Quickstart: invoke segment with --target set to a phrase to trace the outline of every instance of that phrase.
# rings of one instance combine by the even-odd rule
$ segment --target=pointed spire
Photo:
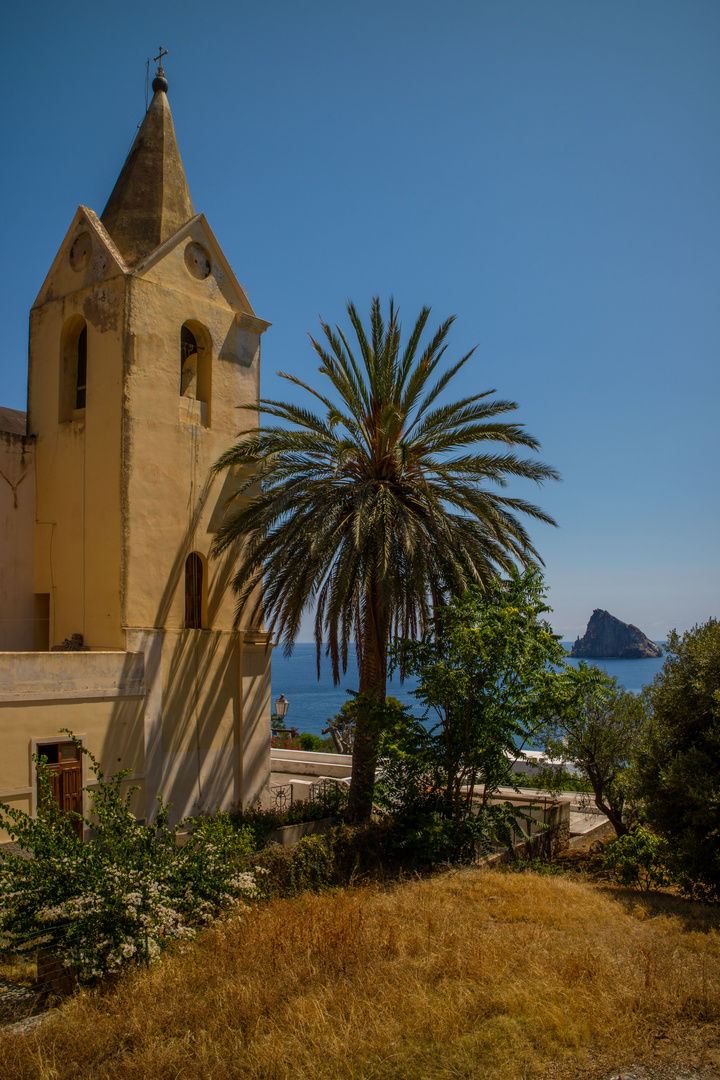
[[[172,118],[166,94],[168,85],[160,66],[153,82],[154,95],[119,177],[101,217],[102,222],[128,264],[134,266],[173,234],[195,214],[177,145]]]

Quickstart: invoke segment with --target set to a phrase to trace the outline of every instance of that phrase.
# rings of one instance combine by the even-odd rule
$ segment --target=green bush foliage
[[[541,874],[545,876],[556,877],[562,876],[568,872],[568,867],[549,860],[535,856],[528,858],[518,858],[512,859],[503,865],[503,871],[513,873],[520,873],[529,872]]]
[[[574,792],[587,792],[592,790],[591,784],[586,777],[571,773],[561,766],[555,767],[547,766],[530,774],[522,772],[514,772],[515,783],[520,787],[524,787],[545,790],[558,793],[563,791]]]
[[[601,670],[581,662],[577,669],[566,666],[556,683],[558,694],[556,706],[550,715],[546,738],[546,750],[549,756],[573,762],[588,780],[597,807],[612,823],[618,836],[628,831],[627,817],[635,818],[635,809],[629,800],[630,790],[628,767],[642,738],[647,721],[645,706],[642,698],[618,686],[617,680]]]
[[[398,858],[398,826],[391,818],[383,817],[357,825],[338,825],[328,837],[328,842],[332,844],[335,880],[338,885],[365,878],[381,879],[395,875],[403,869],[414,868]]]
[[[603,867],[612,871],[619,884],[648,891],[654,888],[664,888],[673,881],[673,876],[668,864],[670,857],[670,848],[665,840],[642,827],[638,826],[630,832],[615,838],[606,847],[603,858]]]
[[[244,811],[239,810],[231,812],[228,817],[236,829],[247,829],[252,833],[256,846],[261,846],[267,835],[275,830],[283,827],[342,815],[347,802],[347,790],[343,785],[327,784],[316,799],[295,802],[284,810],[266,809],[259,807],[251,807]]]
[[[285,730],[279,730],[274,733],[271,739],[271,747],[279,749],[291,749],[307,751],[315,751],[325,753],[333,753],[338,752],[331,738],[324,739],[320,736],[307,732],[298,734],[296,728],[291,731]]]
[[[542,578],[535,569],[521,573],[513,570],[508,579],[491,581],[484,591],[472,586],[462,598],[451,601],[439,614],[439,626],[421,641],[403,641],[394,648],[393,663],[419,680],[415,696],[426,711],[422,722],[401,706],[389,718],[382,740],[382,773],[376,791],[376,802],[396,819],[407,853],[433,861],[473,859],[478,850],[488,850],[495,841],[508,844],[511,830],[523,831],[523,815],[508,804],[490,802],[500,786],[514,786],[513,765],[523,746],[538,738],[548,713],[555,709],[558,697],[556,665],[561,665],[564,653],[547,621]]]
[[[295,895],[306,889],[313,891],[334,886],[341,886],[363,878],[383,878],[403,869],[399,857],[397,826],[388,817],[355,826],[339,825],[323,835],[305,837],[292,847],[268,846],[254,857],[254,867],[261,895],[266,898]]]
[[[91,811],[85,827],[94,831],[94,839],[86,843],[77,836],[73,822],[79,815],[65,815],[53,798],[44,758],[35,757],[41,790],[37,818],[0,803],[4,827],[31,858],[4,852],[0,861],[0,932],[9,945],[39,930],[46,929],[60,958],[86,981],[115,971],[138,958],[155,959],[168,944],[193,937],[197,929],[219,913],[257,895],[255,876],[245,868],[254,848],[251,831],[236,828],[227,815],[185,822],[169,829],[167,808],[161,804],[155,825],[139,825],[129,810],[131,791],[122,796],[121,788],[128,770],[106,778],[94,756],[76,742],[88,759],[98,785],[86,788]],[[178,833],[192,831],[185,846],[178,846]]]
[[[332,852],[324,836],[305,836],[291,848],[272,844],[256,855],[254,862],[255,875],[260,895],[265,898],[296,895],[305,890],[316,891],[333,883],[333,859]]]
[[[321,736],[308,732],[303,732],[299,738],[299,747],[304,751],[312,751],[326,753],[335,753],[336,749],[332,739],[328,738],[323,739]]]
[[[669,841],[674,867],[683,888],[701,898],[720,899],[720,621],[711,619],[680,636],[674,630],[668,637],[664,667],[644,693],[650,717],[646,735],[639,747],[632,772],[635,794],[641,803],[643,816],[649,827]]]

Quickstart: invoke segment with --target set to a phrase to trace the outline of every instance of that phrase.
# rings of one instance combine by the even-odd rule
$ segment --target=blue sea
[[[349,657],[347,673],[342,676],[338,687],[333,685],[330,661],[323,654],[321,662],[321,678],[317,679],[315,645],[311,643],[296,644],[291,657],[284,657],[281,646],[273,650],[272,665],[272,701],[283,692],[290,703],[285,724],[296,727],[300,731],[320,735],[328,720],[336,715],[349,696],[349,691],[358,691],[358,673],[353,649]],[[664,657],[655,659],[587,661],[617,678],[619,684],[634,692],[638,692],[653,679],[663,666]],[[420,707],[411,692],[416,686],[416,680],[408,679],[401,685],[397,678],[388,682],[387,695],[395,697],[405,704]],[[573,642],[564,642],[564,646],[569,651]],[[569,658],[569,663],[576,666],[578,661]]]

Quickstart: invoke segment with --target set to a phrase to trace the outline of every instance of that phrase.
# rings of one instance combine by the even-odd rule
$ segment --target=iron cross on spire
[[[160,44],[159,49],[159,55],[153,59],[158,65],[158,74],[163,74],[162,59],[164,56],[168,54],[168,50],[164,50]]]

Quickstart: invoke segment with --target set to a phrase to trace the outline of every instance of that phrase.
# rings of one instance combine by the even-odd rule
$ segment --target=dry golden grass
[[[273,903],[236,922],[217,924],[183,954],[166,957],[160,967],[132,974],[110,995],[83,994],[67,1003],[56,1016],[26,1034],[0,1034],[0,1075],[5,1080],[120,1080],[347,1080],[483,1078],[505,1080],[542,1076],[609,1075],[608,1069],[649,1054],[654,1037],[691,1025],[695,1031],[720,1016],[720,916],[681,901],[614,897],[587,883],[541,875],[468,870],[383,889],[367,887]]]

